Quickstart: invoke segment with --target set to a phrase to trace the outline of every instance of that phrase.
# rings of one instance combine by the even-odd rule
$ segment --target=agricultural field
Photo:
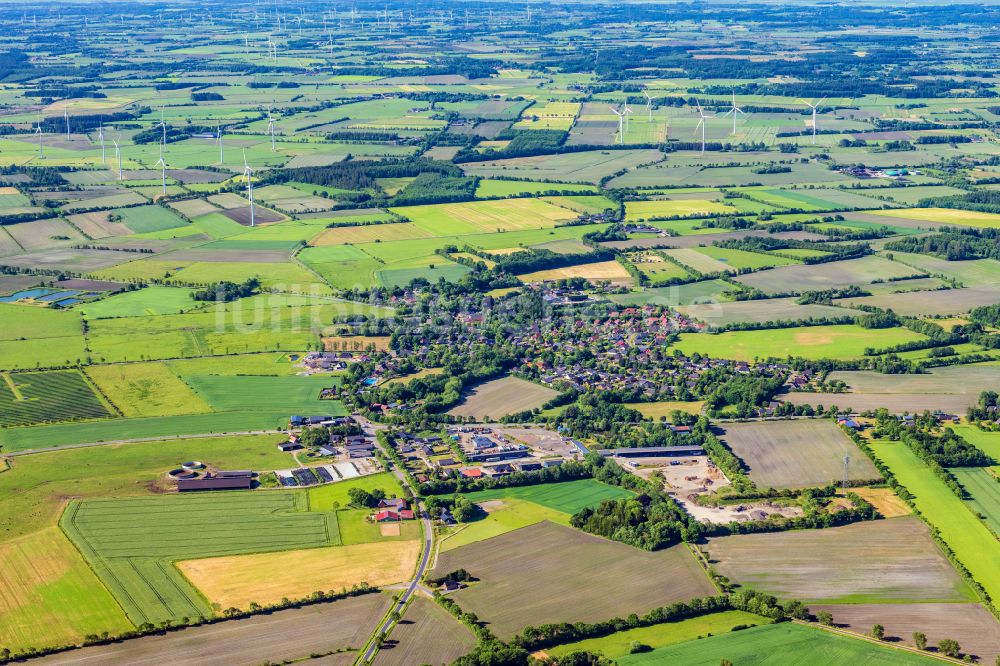
[[[142,363],[90,366],[86,371],[87,375],[125,417],[163,416],[209,412],[213,409],[164,363]]]
[[[545,653],[553,657],[559,657],[577,651],[587,651],[602,655],[610,659],[617,659],[628,655],[634,642],[649,646],[654,649],[700,639],[705,636],[722,634],[731,631],[737,626],[747,627],[768,624],[769,620],[760,616],[740,611],[724,611],[694,618],[685,619],[673,622],[617,632],[601,638],[587,639],[546,649]]]
[[[337,546],[256,554],[214,557],[179,561],[174,565],[211,603],[224,607],[247,608],[252,601],[261,604],[276,604],[283,598],[305,598],[315,590],[336,591],[348,589],[362,580],[375,587],[403,582],[411,577],[421,543],[415,540]]]
[[[974,594],[953,568],[932,539],[925,525],[916,517],[900,517],[826,529],[738,535],[710,539],[707,549],[716,569],[733,581],[784,599],[798,599],[808,603],[882,603],[975,601]]]
[[[475,584],[450,595],[460,606],[489,622],[492,630],[501,638],[508,638],[527,626],[560,621],[596,621],[635,611],[642,611],[673,602],[714,593],[714,588],[692,554],[683,545],[651,553],[550,523],[544,522],[439,554],[434,572],[446,573],[464,567],[480,580]]]
[[[723,431],[721,438],[747,467],[750,478],[760,488],[790,488],[819,487],[845,479],[866,481],[879,479],[880,475],[872,463],[834,423],[827,419],[739,423],[727,423],[720,426]],[[844,456],[850,456],[851,461],[845,472]]]
[[[89,663],[99,663],[111,666],[126,666],[160,659],[167,653],[178,666],[227,666],[236,663],[252,663],[263,653],[272,655],[272,659],[295,661],[309,658],[309,654],[324,654],[323,663],[346,666],[352,663],[368,638],[370,629],[386,612],[392,600],[386,594],[366,594],[332,602],[279,611],[223,623],[212,624],[74,651],[61,653],[42,658],[39,662],[49,666],[83,666]]]
[[[1000,592],[1000,544],[984,523],[980,521],[964,503],[957,497],[902,443],[885,441],[871,443],[876,456],[888,467],[899,483],[915,496],[913,502],[928,523],[939,531],[941,537],[954,552],[957,559],[970,571],[972,576],[986,591],[991,597]]]
[[[407,609],[402,620],[393,631],[391,640],[381,647],[373,663],[382,665],[401,664],[442,664],[449,663],[474,649],[476,642],[475,637],[467,628],[460,624],[445,610],[432,601],[417,596]]]
[[[84,500],[70,504],[60,522],[61,526],[135,624],[210,614],[211,609],[202,596],[171,566],[175,561],[250,553],[283,551],[336,544],[339,540],[335,524],[321,514],[306,512],[303,494],[276,493],[231,493],[221,497],[197,496],[147,497],[113,500]],[[214,525],[211,531],[198,531],[189,528],[201,523]],[[178,543],[175,534],[185,530],[186,538]]]
[[[876,280],[898,279],[924,274],[923,270],[875,256],[870,256],[857,259],[813,265],[786,266],[737,277],[736,280],[747,286],[758,289],[770,295],[792,292],[803,292],[846,287],[852,285],[865,285]]]
[[[789,663],[808,663],[853,664],[859,666],[931,666],[940,662],[934,658],[836,634],[816,628],[786,623],[762,626],[662,648],[647,653],[623,656],[617,662],[623,666],[642,666],[647,664],[680,663],[692,666],[713,666],[725,658],[736,664],[746,662],[767,666],[777,666]]]
[[[923,632],[927,637],[928,646],[936,646],[941,639],[950,638],[958,641],[964,653],[972,655],[981,663],[988,664],[1000,654],[1000,622],[983,607],[976,604],[946,604],[924,603],[920,604],[880,604],[810,605],[811,612],[827,611],[832,615],[835,626],[863,635],[869,632],[873,624],[883,624],[888,641],[899,642],[913,647],[913,632]]]
[[[471,416],[482,420],[488,416],[499,417],[539,408],[558,394],[555,390],[514,377],[505,377],[486,382],[472,388],[459,404],[452,408],[448,413],[457,416]]]
[[[561,268],[551,269],[525,274],[518,276],[524,283],[537,283],[562,280],[573,278],[582,278],[592,282],[606,281],[614,284],[631,283],[632,277],[623,265],[616,261],[606,261],[593,263],[579,264]]]
[[[48,422],[68,421],[107,418],[114,415],[106,402],[98,395],[80,372],[76,370],[66,370],[32,373],[0,373],[0,427],[22,426]]]
[[[794,298],[774,298],[775,299],[681,305],[676,309],[684,314],[713,326],[725,326],[736,323],[761,323],[770,321],[783,322],[801,321],[812,319],[858,316],[860,311],[845,307],[839,307],[817,304],[799,305]]]
[[[903,328],[872,330],[852,324],[726,332],[719,334],[697,333],[682,334],[676,348],[688,355],[696,352],[705,355],[749,362],[755,358],[786,358],[790,356],[811,359],[849,359],[862,357],[869,348],[881,349],[921,339],[922,335]]]

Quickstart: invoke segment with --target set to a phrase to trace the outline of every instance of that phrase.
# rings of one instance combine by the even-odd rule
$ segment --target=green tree
[[[878,640],[883,640],[884,636],[884,629],[883,625],[879,624],[874,624],[871,629],[870,636]]]
[[[922,632],[914,632],[912,635],[913,640],[917,648],[921,650],[925,649],[927,645],[927,636]]]
[[[833,622],[833,617],[831,613],[827,611],[820,611],[816,613],[817,621],[821,624],[828,626],[832,626]]]
[[[960,646],[958,642],[952,639],[943,639],[938,642],[938,648],[941,653],[953,658],[957,658],[960,653]]]

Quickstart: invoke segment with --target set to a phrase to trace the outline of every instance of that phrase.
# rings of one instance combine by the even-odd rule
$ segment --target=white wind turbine
[[[247,192],[247,197],[249,202],[250,212],[250,226],[255,227],[253,191],[253,170],[249,165],[246,159],[245,149],[243,150],[244,164],[244,176],[246,180]]]
[[[745,115],[744,111],[738,107],[735,98],[735,93],[733,90],[732,99],[732,107],[722,116],[724,117],[732,114],[733,122],[732,134],[735,135],[737,132],[737,115]]]
[[[113,142],[115,149],[116,159],[118,167],[118,179],[119,181],[123,180],[122,162],[118,138],[114,138]]]
[[[221,126],[217,120],[216,141],[219,147],[219,154],[220,158],[219,161],[220,165],[224,165],[224,155],[223,136]]]
[[[651,121],[652,117],[652,104],[653,98],[643,89],[643,93],[647,100],[646,106],[648,114],[648,117]]]
[[[43,158],[43,150],[42,135],[41,120],[39,116],[34,132],[38,139],[39,158]]]
[[[625,114],[617,109],[611,105],[610,109],[615,113],[618,118],[618,127],[619,143],[624,143],[624,120]]]
[[[812,123],[812,143],[814,146],[816,142],[817,120],[817,111],[820,106],[826,99],[825,97],[815,104],[803,101],[803,103],[811,109]]]
[[[106,167],[106,159],[105,142],[103,130],[103,126],[102,123],[99,127],[98,137],[101,145],[102,155],[102,164]]]
[[[243,33],[243,37],[245,44],[245,55],[248,55],[249,51],[249,37],[248,33]]]
[[[705,114],[700,102],[696,99],[696,103],[700,118],[698,123],[696,126],[696,132],[700,127],[701,131],[701,151],[704,155],[706,140],[706,120],[710,117]]]
[[[166,196],[166,190],[165,169],[166,165],[161,152],[158,161],[154,166],[161,166],[162,189],[163,196]]]
[[[70,125],[68,113],[65,109],[64,112],[64,118],[66,126],[66,133],[67,139],[70,138]]]
[[[167,127],[164,120],[163,113],[163,108],[161,105],[161,115],[159,123],[154,127],[159,127],[162,129],[161,154],[165,148],[167,135]]]
[[[625,129],[627,133],[629,126],[629,116],[634,113],[632,109],[627,105],[627,100],[625,101],[623,113],[625,121]]]
[[[270,108],[269,106],[268,113],[268,131],[270,135],[272,152],[276,152],[275,144],[274,127],[274,123]]]

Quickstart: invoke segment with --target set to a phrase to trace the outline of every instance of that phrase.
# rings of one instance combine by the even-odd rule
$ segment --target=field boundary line
[[[871,643],[887,648],[912,653],[950,663],[959,664],[963,664],[968,663],[958,659],[949,657],[936,652],[931,652],[902,644],[891,643],[884,641],[859,633],[837,627],[832,627],[812,622],[801,620],[792,620],[793,623],[816,628],[835,634],[855,639],[859,639]]]

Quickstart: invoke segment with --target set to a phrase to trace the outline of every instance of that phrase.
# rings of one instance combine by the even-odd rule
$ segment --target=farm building
[[[177,488],[179,492],[219,490],[251,489],[253,481],[253,471],[221,471],[214,475],[207,475],[201,478],[187,479],[178,479]]]
[[[373,515],[373,520],[380,523],[385,522],[397,522],[403,520],[414,520],[414,514],[412,510],[406,509],[396,511],[387,509],[378,512]]]

